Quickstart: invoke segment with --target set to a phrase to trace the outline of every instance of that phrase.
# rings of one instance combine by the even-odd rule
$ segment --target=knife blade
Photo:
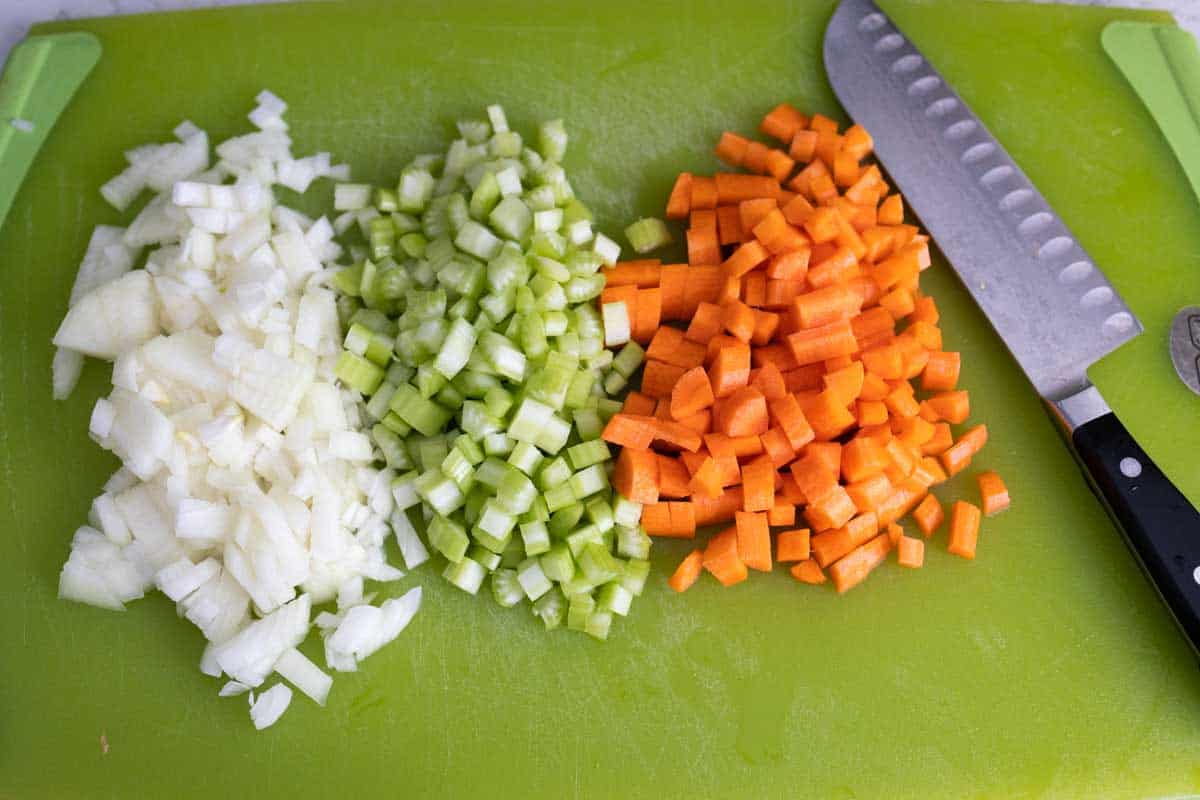
[[[1095,492],[1106,505],[1130,547],[1194,649],[1200,654],[1200,515],[1135,442],[1087,377],[1088,367],[1142,332],[1142,325],[1060,217],[978,117],[884,12],[872,0],[842,0],[828,25],[824,41],[824,61],[833,90],[852,118],[873,134],[876,155],[1061,426]]]

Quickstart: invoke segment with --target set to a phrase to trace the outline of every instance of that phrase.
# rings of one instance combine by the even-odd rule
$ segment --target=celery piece
[[[585,504],[587,518],[603,533],[610,531],[615,525],[611,507],[605,497],[596,497]]]
[[[374,206],[381,212],[388,213],[398,211],[398,194],[394,190],[382,187],[376,187],[374,195]]]
[[[452,416],[452,412],[425,398],[410,383],[398,387],[388,407],[403,420],[424,435],[431,436],[441,431]]]
[[[530,229],[533,222],[533,215],[528,206],[517,196],[508,196],[501,200],[488,214],[487,220],[491,227],[504,238],[518,242],[524,240]]]
[[[462,394],[469,398],[484,398],[490,389],[499,387],[500,383],[494,376],[466,368],[453,379],[453,383]]]
[[[444,437],[440,435],[414,438],[410,445],[416,452],[416,458],[423,471],[432,470],[439,467],[448,454],[450,449]]]
[[[570,409],[578,409],[583,407],[591,394],[592,387],[595,382],[595,375],[590,369],[578,370],[573,377],[563,400],[563,407]]]
[[[542,256],[534,256],[532,259],[534,266],[535,273],[543,276],[557,283],[562,283],[571,279],[571,273],[564,264],[554,258]]]
[[[592,408],[579,408],[573,412],[573,421],[581,439],[592,441],[597,441],[601,435],[604,427],[597,412]]]
[[[573,556],[580,558],[587,545],[594,544],[604,547],[603,533],[595,524],[588,523],[577,528],[566,537],[565,541]]]
[[[546,524],[539,520],[520,523],[519,528],[524,547],[524,551],[527,556],[535,556],[546,552],[551,549],[549,535]]]
[[[539,358],[545,355],[549,348],[543,321],[540,315],[533,313],[520,316],[519,336],[520,344],[526,356],[530,358]]]
[[[484,567],[470,558],[464,557],[460,561],[447,564],[442,574],[450,583],[469,594],[477,594],[487,573]]]
[[[483,445],[484,450],[488,455],[495,456],[502,456],[510,453],[514,445],[514,441],[501,431],[484,436]]]
[[[502,424],[497,417],[489,414],[485,405],[476,401],[467,400],[463,403],[461,409],[461,424],[464,431],[477,441],[483,441],[490,435],[496,434],[503,435]]]
[[[508,436],[517,441],[524,441],[536,444],[536,440],[555,412],[551,407],[534,399],[526,398],[518,407],[509,423]]]
[[[617,552],[624,557],[632,559],[644,559],[648,557],[652,539],[639,527],[628,527],[619,524],[614,527],[616,535]]]
[[[494,134],[489,143],[489,153],[495,157],[514,158],[520,155],[523,143],[520,134],[514,131],[499,131]]]
[[[566,614],[566,602],[561,592],[556,586],[537,600],[533,605],[533,613],[540,618],[547,630],[552,630],[562,625]]]
[[[568,484],[576,499],[582,500],[609,486],[607,474],[601,464],[594,464],[577,472],[568,480]]]
[[[530,243],[530,247],[535,256],[544,257],[553,261],[564,258],[567,252],[567,241],[563,236],[555,231],[534,233]],[[569,272],[563,264],[560,274],[564,276],[560,278],[547,274],[545,276],[556,283],[560,283],[569,277]]]
[[[401,437],[384,425],[380,423],[373,426],[370,433],[371,438],[383,454],[387,466],[396,470],[408,469],[413,465]]]
[[[415,233],[421,231],[421,224],[419,219],[411,214],[396,211],[389,215],[395,229],[400,236],[402,241],[409,234]],[[425,240],[423,236],[420,236],[423,251]],[[416,257],[421,254],[411,254]]]
[[[500,565],[502,559],[500,555],[473,543],[469,548],[466,555],[466,558],[474,561],[482,566],[489,573],[494,572]]]
[[[420,258],[425,255],[428,242],[424,236],[419,232],[413,231],[400,236],[396,243],[399,251],[410,258]],[[393,217],[393,224],[395,224],[395,214]]]
[[[507,460],[512,465],[526,475],[531,477],[535,475],[544,457],[535,446],[528,442],[519,442],[514,447]]]
[[[608,397],[599,397],[595,399],[597,412],[599,415],[602,423],[607,423],[610,418],[621,411],[623,406],[622,402]]]
[[[557,583],[563,583],[571,580],[575,572],[575,562],[567,545],[563,543],[557,543],[541,555],[540,560],[544,574],[551,580]]]
[[[554,511],[551,515],[548,524],[548,530],[555,538],[564,538],[573,531],[582,518],[585,512],[585,506],[580,503],[574,503]]]
[[[461,526],[444,516],[436,514],[429,522],[426,533],[431,546],[453,563],[457,563],[464,558],[470,542],[465,530]]]
[[[556,454],[567,442],[571,433],[571,425],[556,414],[552,413],[542,429],[533,442],[543,451],[551,455]]]
[[[515,606],[525,599],[525,594],[517,579],[516,570],[504,568],[495,570],[491,576],[491,585],[493,597],[498,605],[506,608]]]
[[[574,592],[568,595],[568,609],[566,619],[568,629],[580,631],[584,631],[588,621],[595,609],[595,602],[588,587],[587,591]]]
[[[435,370],[429,363],[419,365],[415,378],[415,383],[419,394],[426,399],[432,399],[447,383],[445,376]]]
[[[434,177],[425,169],[409,168],[402,171],[397,189],[399,210],[404,212],[417,213],[424,211],[430,202],[435,184]]]
[[[627,386],[628,382],[626,378],[614,370],[606,375],[603,384],[605,392],[612,394],[616,394],[620,392]]]
[[[623,587],[634,596],[641,596],[650,572],[650,561],[639,558],[632,558],[625,563],[623,575],[620,580]]]
[[[592,439],[570,447],[566,451],[566,457],[573,469],[578,470],[610,459],[612,454],[604,440]]]
[[[624,233],[634,251],[640,254],[644,254],[671,243],[673,239],[669,230],[664,222],[657,218],[650,217],[639,219],[625,228]]]
[[[440,469],[446,476],[450,478],[462,489],[469,487],[474,482],[474,468],[460,449],[452,448],[441,462]]]
[[[377,365],[360,356],[348,351],[343,351],[339,357],[335,370],[336,377],[346,386],[364,395],[369,395],[375,392],[383,381],[385,371]]]
[[[566,484],[562,484],[545,491],[544,496],[548,510],[553,512],[566,507],[575,503],[577,499],[570,485]]]
[[[564,290],[568,302],[574,304],[587,302],[599,296],[604,288],[606,278],[602,275],[591,275],[589,276],[573,276],[566,283]]]
[[[552,584],[545,574],[538,559],[530,556],[517,567],[517,579],[527,597],[533,602],[553,588]]]
[[[464,433],[459,435],[454,439],[453,448],[460,450],[473,467],[481,463],[485,457],[477,442],[468,435]]]
[[[471,325],[461,319],[456,319],[452,324],[434,363],[434,368],[447,379],[452,379],[465,367],[476,341],[476,334]]]
[[[546,361],[542,369],[535,371],[527,386],[529,397],[548,406],[553,410],[562,408],[578,370],[578,363],[575,358],[556,351],[552,351],[547,354]]]
[[[565,458],[560,457],[552,460],[543,466],[537,476],[538,487],[544,492],[564,483],[571,477],[572,471]]]
[[[525,195],[525,200],[530,209],[534,211],[550,210],[555,208],[556,204],[555,194],[552,188],[548,186],[538,186],[529,190]]]
[[[477,471],[477,480],[485,486],[495,492],[510,468],[507,464],[495,457],[488,457],[479,464]]]
[[[628,499],[621,495],[615,494],[612,502],[613,518],[617,525],[628,527],[636,527],[640,521],[642,510],[641,504]]]
[[[628,380],[641,365],[645,356],[645,351],[637,342],[629,341],[614,358],[612,365],[613,370]]]
[[[596,639],[603,641],[607,639],[610,631],[612,620],[612,613],[608,611],[598,611],[592,613],[588,618],[584,627],[584,632]]]
[[[515,516],[502,506],[497,497],[488,499],[484,504],[473,532],[486,534],[492,541],[507,543],[507,540],[516,524]],[[502,544],[497,551],[503,551]]]
[[[599,609],[623,616],[628,614],[634,596],[619,580],[607,583],[600,587],[597,596],[597,605]]]
[[[500,189],[493,173],[488,172],[481,179],[472,193],[468,207],[470,215],[477,220],[485,220],[500,200]]]
[[[443,516],[447,516],[462,506],[465,502],[465,497],[457,485],[437,469],[433,469],[422,473],[415,482],[414,486],[418,494],[434,511]]]
[[[458,408],[462,406],[465,398],[452,383],[448,383],[440,389],[433,398],[438,404],[448,408]]]
[[[566,314],[561,311],[547,311],[542,314],[547,336],[554,337],[560,336],[566,332],[568,328],[568,320]]]
[[[535,232],[557,232],[562,225],[563,219],[563,213],[561,209],[554,208],[534,212],[533,219],[533,223]]]
[[[578,559],[580,570],[588,580],[597,585],[610,581],[619,576],[622,571],[619,564],[603,545],[595,542],[588,542],[579,554]]]
[[[568,140],[566,129],[561,118],[543,122],[539,128],[538,135],[538,151],[547,161],[559,162],[564,158]]]
[[[415,470],[411,470],[392,479],[391,490],[397,508],[401,511],[405,510],[420,503],[420,498],[415,489],[415,482],[419,473]]]
[[[514,401],[512,395],[501,386],[497,385],[487,389],[483,396],[483,405],[490,414],[499,419],[504,417],[512,407]]]
[[[525,378],[527,363],[525,355],[508,339],[495,331],[486,331],[479,338],[479,346],[490,364],[501,375],[515,382],[521,382]]]
[[[411,426],[406,423],[392,411],[388,411],[381,421],[382,424],[398,436],[407,436],[412,430]]]

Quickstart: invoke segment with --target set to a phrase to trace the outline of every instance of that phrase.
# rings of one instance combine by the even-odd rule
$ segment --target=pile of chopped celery
[[[604,424],[622,405],[608,396],[621,390],[642,359],[642,348],[630,342],[616,356],[604,346],[604,328],[595,302],[606,282],[599,268],[616,262],[620,247],[593,229],[591,212],[576,198],[561,163],[568,137],[559,119],[541,124],[536,148],[527,146],[498,106],[490,106],[485,120],[462,121],[445,156],[420,155],[402,170],[396,188],[344,183],[335,188],[336,230],[361,230],[355,263],[334,276],[346,337],[336,372],[341,382],[366,396],[371,438],[397,476],[392,492],[400,509],[422,506],[427,545],[445,559],[444,578],[472,595],[489,579],[492,597],[505,608],[527,602],[549,630],[561,625],[606,639],[614,614],[625,615],[647,579],[650,540],[639,525],[641,506],[618,496],[608,483],[612,453],[600,437]],[[424,546],[404,515],[392,517],[402,548]]]

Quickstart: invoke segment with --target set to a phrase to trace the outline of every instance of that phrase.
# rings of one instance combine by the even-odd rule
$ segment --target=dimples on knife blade
[[[834,91],[851,116],[871,132],[880,160],[1042,397],[1057,401],[1087,387],[1087,367],[1141,332],[1143,327],[1058,216],[995,138],[913,45],[872,1],[843,0],[828,28],[824,57]]]

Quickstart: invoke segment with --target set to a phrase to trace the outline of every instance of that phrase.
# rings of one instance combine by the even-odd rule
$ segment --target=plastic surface
[[[56,601],[56,580],[70,537],[115,462],[87,439],[87,417],[109,368],[89,363],[77,393],[64,404],[50,400],[50,343],[92,224],[123,220],[96,193],[131,145],[162,139],[186,116],[220,137],[244,130],[253,95],[265,85],[287,99],[298,153],[333,148],[364,179],[393,178],[411,154],[444,148],[453,120],[499,101],[522,132],[542,117],[562,116],[573,134],[568,166],[609,236],[638,216],[659,215],[676,171],[717,169],[711,150],[722,128],[750,131],[776,101],[839,114],[820,65],[820,41],[832,3],[652,5],[622,1],[602,4],[520,3],[250,8],[54,25],[97,33],[106,55],[49,138],[0,235],[0,605],[0,797],[730,797],[909,798],[1152,797],[1200,791],[1200,676],[1193,658],[1090,491],[1037,398],[954,276],[940,263],[925,276],[942,309],[947,346],[964,353],[963,380],[993,437],[972,468],[936,493],[944,501],[976,497],[975,473],[994,467],[1010,486],[1014,508],[984,522],[974,563],[946,554],[944,530],[931,539],[922,571],[886,564],[848,595],[795,583],[782,569],[725,591],[707,576],[680,598],[664,582],[691,542],[656,542],[647,591],[604,644],[564,632],[545,634],[538,620],[461,593],[424,566],[393,591],[424,583],[424,607],[400,639],[336,681],[324,710],[299,696],[276,727],[256,733],[244,699],[217,699],[221,683],[198,673],[201,637],[159,596],[117,614]],[[1200,252],[1200,212],[1164,141],[1099,47],[1100,31],[1113,18],[1162,19],[1110,10],[954,2],[885,4],[1042,189],[1147,326],[1147,332],[1095,368],[1091,374],[1141,444],[1193,499],[1200,496],[1194,398],[1175,377],[1162,345],[1179,297],[1200,296],[1200,271],[1179,268]]]

